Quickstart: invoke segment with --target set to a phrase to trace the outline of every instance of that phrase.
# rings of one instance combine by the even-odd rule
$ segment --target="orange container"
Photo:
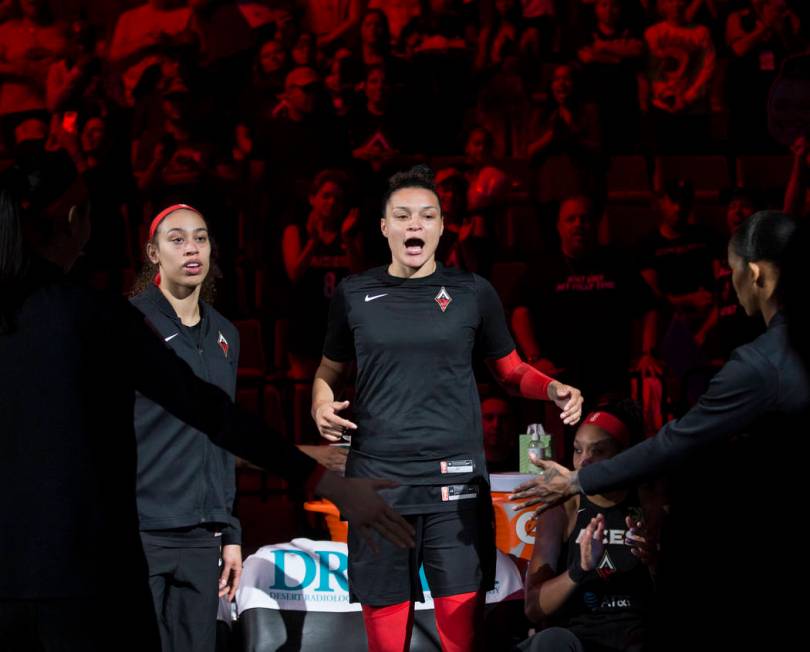
[[[492,498],[495,523],[496,546],[501,551],[519,558],[530,560],[534,545],[534,531],[532,517],[536,508],[528,508],[521,510],[515,510],[514,504],[508,500],[509,493],[503,492],[492,492]]]
[[[339,512],[336,506],[330,501],[324,499],[316,501],[309,501],[304,504],[304,509],[308,511],[323,514],[329,531],[331,540],[341,542],[346,542],[348,533],[348,522],[340,520]]]

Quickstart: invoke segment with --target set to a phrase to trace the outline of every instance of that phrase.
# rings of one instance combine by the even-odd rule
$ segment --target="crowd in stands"
[[[492,280],[507,306],[519,351],[537,367],[583,389],[591,404],[631,392],[644,403],[647,431],[699,395],[716,364],[759,329],[736,306],[724,247],[731,229],[759,207],[786,205],[794,214],[803,212],[807,151],[802,131],[774,118],[768,107],[782,74],[800,77],[810,24],[809,3],[785,0],[223,0],[1,0],[0,5],[0,162],[53,181],[52,201],[87,201],[94,233],[72,275],[94,286],[128,294],[142,264],[147,218],[174,201],[194,205],[207,217],[217,242],[219,306],[243,327],[243,378],[293,392],[287,430],[300,441],[314,434],[306,416],[307,382],[319,360],[329,300],[342,277],[385,261],[385,244],[379,233],[381,185],[393,170],[424,161],[435,169],[446,225],[439,254],[442,263],[474,271]]]

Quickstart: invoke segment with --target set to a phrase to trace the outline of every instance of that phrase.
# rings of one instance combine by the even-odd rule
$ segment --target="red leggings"
[[[435,618],[443,652],[473,652],[474,646],[478,607],[481,602],[478,591],[449,596],[434,598]],[[398,604],[380,607],[363,605],[362,609],[367,636],[369,652],[408,652],[413,624],[414,602],[407,601]]]

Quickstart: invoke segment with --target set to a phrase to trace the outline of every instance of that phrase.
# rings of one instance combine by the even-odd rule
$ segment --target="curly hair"
[[[158,271],[158,265],[152,262],[146,254],[147,244],[151,244],[156,247],[158,246],[158,229],[155,233],[145,244],[143,265],[130,290],[130,298],[143,292],[154,283],[155,276]],[[217,248],[215,239],[211,236],[209,230],[209,240],[211,248],[209,272],[201,285],[200,298],[208,304],[213,304],[216,297],[217,282],[222,276],[221,270],[216,263],[217,259]],[[200,215],[208,228],[208,222],[205,217]]]

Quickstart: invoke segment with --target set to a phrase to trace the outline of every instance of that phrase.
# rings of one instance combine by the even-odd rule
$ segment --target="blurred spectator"
[[[522,22],[522,16],[519,0],[497,0],[494,4],[495,11],[492,20],[483,24],[479,35],[475,66],[477,70],[481,71],[500,67],[506,58],[510,57],[517,58],[520,54],[520,49]]]
[[[544,373],[581,388],[590,403],[594,404],[609,396],[626,394],[628,390],[628,372],[635,354],[641,352],[637,366],[643,371],[657,371],[658,365],[653,356],[656,338],[655,300],[639,273],[625,256],[612,249],[599,246],[597,242],[598,218],[589,199],[581,196],[565,199],[560,206],[557,227],[560,245],[555,253],[542,258],[530,272],[520,296],[527,302],[513,312],[512,327],[516,341],[528,361]],[[634,333],[640,333],[642,342],[633,341]],[[633,327],[638,319],[642,322],[641,329]]]
[[[302,201],[307,198],[309,183],[319,170],[341,165],[348,160],[349,150],[344,128],[336,119],[326,97],[320,75],[310,67],[297,67],[287,74],[282,100],[276,108],[269,123],[257,125],[256,142],[256,157],[265,163],[273,205],[272,209],[276,217],[289,211],[289,202]]]
[[[585,102],[572,65],[560,65],[555,68],[552,78],[548,105],[541,116],[536,134],[527,146],[532,165],[537,168],[537,198],[541,205],[560,200],[565,197],[592,192],[595,188],[601,142],[598,108],[594,105]]]
[[[186,29],[190,40],[195,48],[195,69],[201,78],[197,85],[200,100],[209,101],[221,121],[231,124],[239,110],[232,98],[239,97],[245,85],[250,80],[250,62],[253,55],[252,49],[253,41],[250,25],[240,10],[236,0],[189,0],[191,15]]]
[[[348,177],[340,171],[326,170],[319,173],[312,182],[309,197],[309,211],[304,220],[291,222],[284,230],[282,244],[284,267],[291,284],[289,306],[287,348],[290,377],[311,379],[319,363],[326,330],[326,323],[330,301],[339,282],[351,271],[360,271],[362,267],[362,246],[358,232],[358,213],[356,209],[347,210]]]
[[[434,49],[457,48],[467,49],[473,51],[477,42],[480,22],[480,13],[479,3],[474,3],[463,0],[430,0],[428,14],[420,18],[414,19],[410,22],[421,21],[424,26],[425,37],[421,44],[421,49]]]
[[[384,66],[374,66],[367,69],[363,88],[363,100],[349,115],[349,140],[353,156],[372,165],[376,171],[408,145],[407,129],[408,121],[403,112],[397,110],[396,104],[390,101],[391,90],[386,78],[386,72]]]
[[[390,56],[391,40],[390,26],[387,17],[381,10],[368,10],[363,18],[360,30],[360,54],[363,65],[384,65]]]
[[[727,360],[734,349],[753,340],[765,330],[762,320],[755,317],[748,317],[738,300],[732,284],[732,271],[728,264],[727,252],[719,248],[713,264],[717,299],[702,341],[698,341],[710,362],[719,367]],[[738,227],[754,213],[761,209],[755,196],[749,191],[743,188],[737,188],[732,193],[726,206],[726,242]]]
[[[273,8],[269,10],[269,20],[266,24],[262,24],[259,32],[262,38],[275,38],[282,42],[287,50],[291,49],[297,36],[299,29],[296,19],[290,7],[288,2],[280,4],[274,4]],[[262,6],[266,11],[268,5],[262,4],[258,6]],[[240,4],[240,8],[244,11],[245,4]]]
[[[529,95],[529,86],[517,56],[509,56],[504,59],[499,67],[484,72],[477,84],[477,92],[475,114],[475,122],[487,127],[494,139],[494,149],[499,156],[525,158],[526,154],[527,136],[530,132],[532,112]],[[482,33],[481,38],[486,38]]]
[[[793,163],[784,198],[783,207],[784,212],[799,217],[806,215],[807,211],[807,194],[810,178],[810,149],[807,136],[802,135],[797,138],[792,147],[793,157]]]
[[[360,25],[359,38],[359,44],[356,55],[359,60],[359,68],[364,69],[368,67],[382,65],[387,67],[390,75],[397,67],[391,52],[391,34],[388,20],[385,14],[379,10],[369,10],[365,14]]]
[[[7,142],[9,133],[9,125],[15,123],[14,115],[34,111],[44,111],[46,107],[45,88],[49,67],[65,54],[67,47],[64,24],[53,21],[50,8],[46,0],[18,0],[19,16],[6,20],[0,27],[0,118],[3,122]]]
[[[790,10],[786,0],[749,0],[748,6],[729,15],[726,28],[726,42],[732,55],[727,74],[727,97],[730,116],[731,140],[736,151],[757,151],[773,149],[775,144],[767,133],[767,106],[768,94],[785,58],[802,50],[804,44],[800,34],[800,23],[797,15]]]
[[[467,220],[473,226],[473,230],[479,237],[489,239],[488,246],[480,250],[477,259],[477,269],[471,270],[488,277],[491,266],[498,254],[497,245],[508,241],[507,226],[507,209],[512,179],[496,164],[494,152],[494,139],[490,131],[482,126],[475,126],[469,132],[465,146],[465,175],[468,187],[466,207],[469,214]]]
[[[553,0],[521,0],[523,18],[527,27],[521,37],[521,49],[532,63],[539,63],[541,55],[548,57],[558,46],[556,39],[560,29],[560,23],[556,5],[562,4]]]
[[[391,36],[393,40],[397,40],[406,24],[412,19],[423,14],[423,4],[421,0],[370,0],[369,5],[369,9],[376,9],[382,11],[385,15],[390,28]]]
[[[484,447],[488,472],[493,473],[517,471],[518,467],[517,442],[517,433],[513,411],[508,401],[503,397],[495,395],[482,398],[481,405],[481,412],[483,429]]]
[[[307,66],[315,68],[318,66],[316,40],[312,33],[304,32],[300,32],[291,50],[292,66]]]
[[[492,254],[493,244],[487,234],[484,218],[480,215],[469,215],[467,197],[469,184],[463,174],[457,168],[445,168],[437,171],[435,179],[437,192],[440,202],[444,224],[444,231],[435,257],[447,267],[454,267],[488,276]]]
[[[401,32],[396,48],[398,58],[407,63],[411,63],[415,59],[422,48],[422,44],[428,39],[428,25],[426,20],[421,17],[417,17],[408,22]]]
[[[122,269],[133,266],[134,252],[130,250],[136,234],[128,220],[137,217],[136,209],[138,205],[136,188],[126,152],[116,145],[113,130],[116,123],[114,119],[95,114],[78,124],[75,132],[60,126],[57,138],[59,143],[70,155],[86,186],[89,203],[89,215],[91,227],[91,235],[84,249],[84,254],[77,262],[73,271],[74,277],[100,289],[113,289],[121,293],[129,289],[122,286]]]
[[[600,105],[601,130],[605,140],[605,149],[609,152],[625,152],[632,149],[639,141],[638,125],[639,121],[638,77],[641,73],[642,57],[644,50],[644,44],[640,36],[629,28],[624,9],[627,0],[596,0],[595,5],[595,26],[589,33],[585,34],[577,56],[584,66],[584,82],[591,96]]]
[[[214,157],[213,146],[196,111],[196,99],[190,88],[178,78],[163,89],[161,97],[161,117],[156,123],[148,126],[146,131],[133,143],[133,163],[139,189],[157,204],[164,204],[168,198],[166,194],[177,194],[183,188],[195,194],[203,189],[205,179],[214,168]],[[195,206],[205,202],[194,201]]]
[[[659,0],[658,5],[663,20],[646,29],[644,37],[649,53],[648,90],[643,89],[640,95],[642,111],[649,112],[652,145],[656,153],[697,152],[705,148],[710,132],[709,107],[709,90],[715,65],[715,52],[708,27],[689,23],[686,0]]]
[[[186,42],[187,35],[186,30],[191,14],[190,9],[170,0],[149,0],[140,6],[123,12],[116,23],[109,50],[109,58],[121,71],[126,102],[131,105],[134,100],[134,93],[145,72],[154,66],[165,76],[173,74],[173,58],[169,56],[182,43]]]
[[[658,203],[660,219],[657,231],[641,243],[640,257],[643,276],[664,307],[659,317],[662,339],[661,352],[672,379],[679,382],[689,373],[703,365],[705,359],[700,349],[711,326],[715,302],[715,283],[713,263],[723,249],[709,230],[696,222],[693,214],[694,192],[691,182],[687,180],[676,180],[668,184]],[[670,388],[675,396],[678,385]]]
[[[109,110],[108,103],[114,99],[115,94],[107,83],[110,76],[105,74],[103,60],[97,53],[97,39],[94,27],[85,21],[77,20],[70,23],[68,31],[68,41],[65,56],[52,64],[48,71],[46,82],[46,102],[49,111],[60,114],[66,110],[78,111],[100,107]]]
[[[336,115],[345,116],[349,113],[355,104],[355,88],[359,80],[359,67],[350,50],[346,48],[341,48],[335,54],[330,63],[329,72],[325,80],[325,86],[331,98],[332,107]]]
[[[259,123],[269,121],[273,111],[281,100],[284,88],[285,79],[288,72],[288,55],[282,43],[275,39],[269,39],[259,44],[258,53],[253,68],[253,74],[251,82],[241,103],[241,109],[249,126],[254,129]]]
[[[249,24],[240,11],[235,0],[189,0],[191,13],[186,29],[195,37],[197,48],[197,65],[204,69],[208,69],[214,64],[229,60],[247,51],[251,45],[251,34]]]
[[[305,0],[305,11],[304,26],[316,36],[318,48],[327,48],[339,43],[345,44],[359,25],[368,0]]]

